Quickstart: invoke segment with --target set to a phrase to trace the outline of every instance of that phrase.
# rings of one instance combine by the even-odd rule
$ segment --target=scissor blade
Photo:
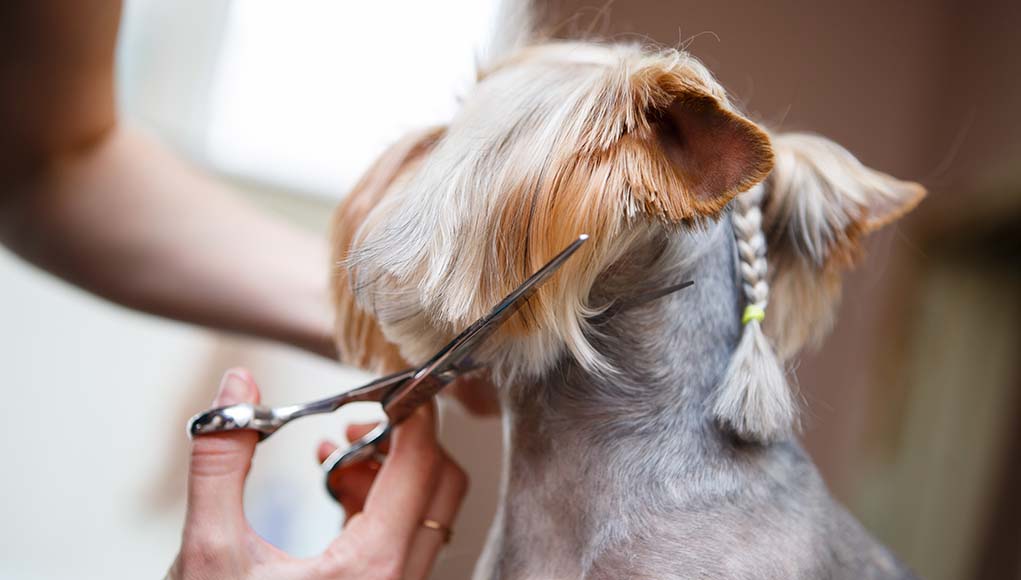
[[[430,362],[423,365],[423,369],[430,368],[432,373],[441,373],[455,367],[480,346],[490,334],[496,330],[524,305],[538,290],[587,240],[589,236],[583,234],[562,251],[533,274],[492,309],[490,313],[476,321],[436,354]]]
[[[397,424],[424,402],[439,392],[449,382],[437,376],[452,371],[456,373],[458,365],[473,352],[498,328],[524,305],[534,294],[588,239],[588,235],[583,234],[533,274],[492,309],[488,314],[474,322],[443,348],[417,371],[414,378],[394,391],[384,403],[384,409],[393,424]]]

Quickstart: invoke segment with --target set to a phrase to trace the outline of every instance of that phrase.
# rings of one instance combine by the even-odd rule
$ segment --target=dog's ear
[[[407,366],[397,347],[386,339],[373,315],[358,305],[347,266],[348,254],[360,228],[365,225],[367,217],[386,198],[388,193],[421,159],[444,132],[440,127],[410,135],[393,145],[381,155],[339,205],[333,215],[331,230],[332,262],[331,286],[335,307],[335,339],[341,362],[379,373],[391,372]]]
[[[631,77],[633,106],[638,117],[635,128],[620,140],[621,167],[626,173],[627,184],[636,200],[657,215],[672,222],[717,215],[734,196],[762,180],[772,168],[773,154],[768,136],[755,124],[733,111],[723,94],[711,95],[704,89],[693,88],[691,78],[655,62],[641,69]],[[631,157],[631,147],[641,147],[645,162]]]
[[[917,183],[902,181],[864,166],[847,150],[824,138],[806,134],[783,134],[772,138],[777,162],[767,181],[763,215],[763,227],[767,236],[771,276],[770,313],[766,318],[765,328],[782,360],[791,357],[806,343],[818,341],[830,329],[840,295],[841,273],[854,265],[860,255],[863,236],[899,218],[915,207],[925,195],[925,189]]]

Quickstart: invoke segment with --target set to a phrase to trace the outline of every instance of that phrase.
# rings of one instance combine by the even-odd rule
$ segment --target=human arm
[[[162,316],[287,342],[321,355],[335,357],[331,327],[333,317],[327,290],[328,254],[325,242],[254,209],[221,183],[181,161],[154,140],[125,124],[116,114],[113,77],[113,57],[121,6],[119,0],[83,3],[64,0],[7,2],[0,10],[0,125],[7,130],[0,142],[0,243],[39,267],[114,302]]]

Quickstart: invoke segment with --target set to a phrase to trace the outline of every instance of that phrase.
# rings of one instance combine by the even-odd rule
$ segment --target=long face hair
[[[522,50],[487,71],[450,125],[417,135],[389,150],[341,206],[335,220],[335,256],[342,265],[334,284],[339,306],[338,341],[345,359],[380,369],[395,359],[394,344],[403,358],[417,361],[489,308],[579,234],[590,234],[592,239],[488,346],[486,360],[502,376],[543,373],[566,349],[590,370],[606,366],[586,339],[586,321],[601,306],[587,301],[596,278],[649,229],[677,227],[718,216],[730,199],[766,177],[774,159],[766,133],[734,111],[721,87],[696,59],[677,51],[645,52],[635,47],[551,43]]]
[[[828,323],[839,289],[833,274],[851,262],[859,236],[904,213],[924,195],[922,188],[864,168],[843,149],[818,137],[793,135],[774,138],[737,112],[720,85],[700,62],[682,51],[581,43],[551,43],[525,48],[486,69],[451,124],[410,135],[387,150],[338,208],[333,226],[338,345],[343,361],[382,372],[424,359],[466,325],[476,319],[582,232],[592,239],[550,280],[519,314],[491,339],[478,358],[492,368],[498,383],[544,375],[562,356],[570,356],[591,373],[613,372],[589,340],[589,320],[607,306],[591,300],[599,277],[642,241],[717,220],[733,198],[766,179],[762,226],[769,239],[774,312],[765,328],[781,357],[789,357]]]

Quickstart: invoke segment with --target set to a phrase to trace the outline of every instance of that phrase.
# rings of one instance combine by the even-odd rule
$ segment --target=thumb
[[[196,437],[193,443],[189,468],[187,525],[215,529],[244,523],[242,503],[244,485],[258,438],[255,432],[248,430]],[[224,406],[248,402],[257,403],[259,398],[258,389],[249,373],[244,369],[230,369],[222,378],[213,406]]]

